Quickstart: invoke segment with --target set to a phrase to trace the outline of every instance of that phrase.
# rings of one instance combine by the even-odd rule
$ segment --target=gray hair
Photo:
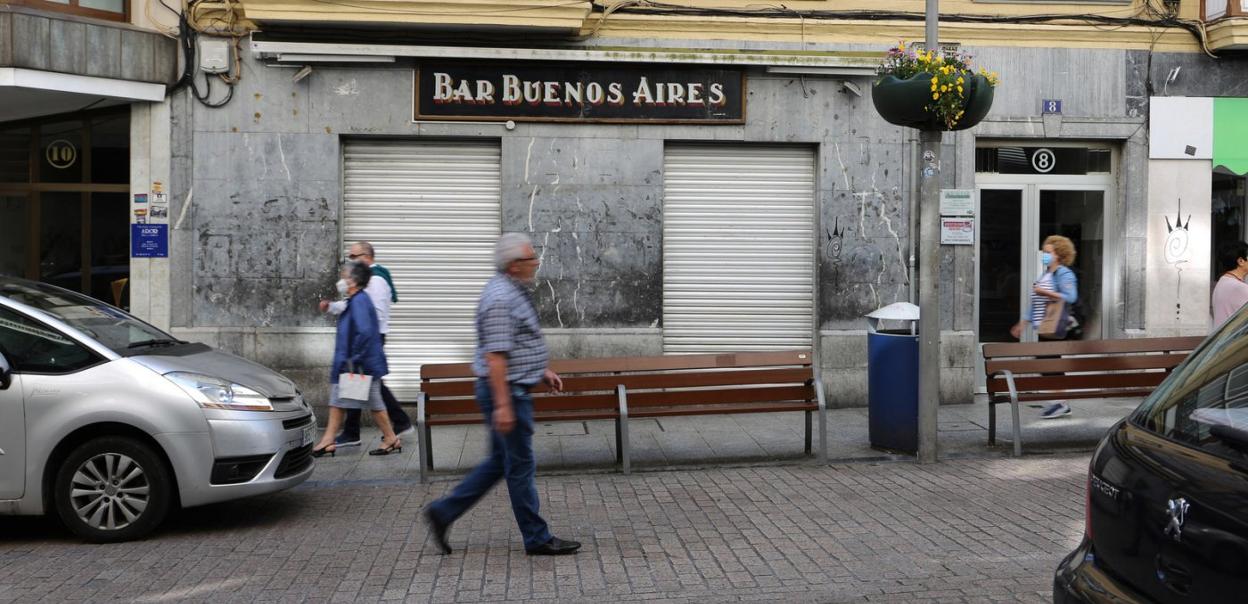
[[[375,258],[374,249],[373,245],[366,241],[356,241],[355,245],[361,248],[364,254],[371,258]]]
[[[355,284],[358,289],[362,289],[366,288],[372,276],[372,269],[366,264],[359,261],[348,261],[342,264],[342,272],[347,280]]]
[[[511,263],[524,257],[523,247],[532,245],[532,241],[527,235],[520,233],[505,233],[498,240],[494,249],[494,257],[496,269],[500,272],[506,272]]]

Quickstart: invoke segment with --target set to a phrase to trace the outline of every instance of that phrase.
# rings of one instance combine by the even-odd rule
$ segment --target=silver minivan
[[[38,282],[0,276],[0,515],[40,515],[54,511],[73,532],[94,543],[137,539],[157,527],[172,506],[190,507],[277,491],[301,484],[312,472],[316,418],[290,380],[262,366],[200,344],[181,341],[115,307],[77,293]]]

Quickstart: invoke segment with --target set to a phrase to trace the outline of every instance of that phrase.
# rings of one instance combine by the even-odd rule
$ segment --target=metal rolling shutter
[[[419,388],[419,367],[424,363],[471,361],[475,345],[474,313],[477,300],[483,285],[493,273],[493,246],[500,233],[501,153],[498,142],[347,142],[344,152],[344,193],[343,246],[365,239],[375,246],[378,262],[391,271],[400,300],[393,308],[386,348],[391,373],[386,382],[401,399],[413,397]]]
[[[814,243],[815,153],[810,147],[718,145],[669,145],[665,151],[663,264],[664,268],[664,352],[676,353],[812,348],[814,301]]]

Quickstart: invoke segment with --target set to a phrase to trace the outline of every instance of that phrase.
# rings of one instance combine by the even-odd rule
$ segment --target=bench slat
[[[737,385],[803,383],[813,378],[811,368],[794,368],[792,369],[767,369],[757,370],[737,369],[726,371],[705,371],[670,373],[627,374],[600,376],[580,376],[564,377],[564,392],[572,392],[591,390],[614,390],[617,384],[623,384],[629,391],[662,388],[704,387]],[[534,392],[543,392],[549,389],[543,384]]]
[[[612,419],[616,418],[618,414],[613,411],[595,411],[551,412],[536,412],[534,422],[567,421],[582,421]],[[432,426],[443,425],[470,425],[481,424],[484,420],[480,412],[472,414],[441,415],[429,418],[428,425]]]
[[[1040,391],[1057,392],[1065,390],[1149,387],[1156,387],[1168,374],[1164,372],[1146,373],[1042,376],[1015,378],[1016,389],[1019,393]],[[1004,378],[999,377],[988,381],[988,393],[995,394],[1008,391],[1008,386]]]
[[[1129,398],[1140,398],[1145,397],[1152,393],[1153,388],[1127,388],[1123,389],[1053,392],[1041,392],[1019,393],[1019,402],[1066,400],[1074,399]],[[1009,393],[995,393],[990,398],[990,402],[999,404],[1010,402]]]
[[[814,357],[807,349],[794,351],[754,352],[718,354],[674,355],[643,357],[625,357],[590,359],[565,359],[552,361],[551,369],[557,373],[592,373],[616,371],[630,372],[647,371],[664,371],[694,369],[797,366],[811,366]]]
[[[618,401],[616,395],[611,394],[573,395],[551,395],[534,397],[535,411],[556,410],[603,409],[618,409]],[[479,408],[474,398],[464,397],[451,398],[429,399],[426,403],[426,412],[430,417],[445,414],[479,413]]]
[[[983,353],[985,360],[1003,357],[1021,357],[1055,355],[1090,354],[1105,354],[1143,352],[1174,352],[1191,351],[1203,341],[1203,336],[1099,340],[1060,341],[1027,343],[991,343],[983,345]]]
[[[664,388],[679,388],[771,384],[801,384],[812,379],[812,372],[810,368],[752,370],[738,369],[726,371],[702,371],[671,373],[655,373],[588,376],[563,376],[564,393],[574,393],[592,391],[613,391],[617,385],[623,384],[629,391]],[[440,397],[473,396],[476,380],[456,380],[452,381],[427,381],[423,387],[427,397]],[[534,394],[549,392],[549,388],[543,384],[533,390]]]
[[[722,405],[704,405],[673,407],[659,407],[642,409],[635,412],[630,412],[630,418],[647,418],[692,415],[727,414],[735,414],[801,411],[817,410],[817,406],[811,404],[793,403],[771,403],[769,404],[739,405],[726,406]]]
[[[592,373],[650,371],[665,371],[687,369],[801,366],[811,366],[814,356],[807,350],[790,351],[687,355],[671,355],[648,357],[622,357],[587,359],[558,359],[551,362],[551,369],[557,373]],[[473,377],[470,363],[425,364],[421,368],[421,380]]]
[[[426,381],[430,379],[471,378],[475,378],[471,362],[465,362],[463,363],[431,363],[423,364],[420,369],[420,373],[422,381]]]
[[[985,365],[986,373],[990,376],[1002,370],[1009,370],[1015,374],[1051,372],[1092,372],[1161,369],[1170,369],[1181,363],[1188,355],[1184,354],[1141,354],[1129,356],[1071,357],[1052,359],[1017,359],[988,361]]]
[[[728,390],[710,390],[700,391],[694,390],[670,392],[646,392],[627,395],[630,416],[634,415],[634,409],[658,406],[682,406],[712,404],[738,404],[795,401],[807,401],[814,406],[815,390],[813,386],[788,386],[784,387],[743,388]]]

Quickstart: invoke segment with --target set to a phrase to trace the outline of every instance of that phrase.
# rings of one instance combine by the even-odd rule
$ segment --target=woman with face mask
[[[1034,328],[1039,328],[1050,302],[1060,300],[1065,302],[1067,309],[1078,301],[1077,276],[1069,267],[1074,261],[1077,254],[1073,242],[1064,236],[1052,235],[1044,240],[1040,256],[1044,271],[1034,283],[1026,316],[1011,329],[1012,336],[1020,339],[1026,323],[1030,322]],[[1071,414],[1071,410],[1065,401],[1053,403],[1042,411],[1041,418],[1051,419]]]
[[[388,364],[382,347],[380,327],[373,303],[365,289],[372,276],[370,268],[362,262],[350,262],[345,265],[338,287],[347,297],[347,309],[339,316],[333,363],[330,374],[331,388],[329,417],[326,430],[312,452],[312,456],[334,455],[336,448],[333,440],[341,428],[347,409],[368,409],[372,414],[373,420],[383,433],[382,446],[369,455],[384,455],[401,451],[401,444],[391,426],[381,394],[381,380],[388,372]],[[339,396],[339,381],[342,374],[362,374],[372,377],[367,400],[346,399]]]

